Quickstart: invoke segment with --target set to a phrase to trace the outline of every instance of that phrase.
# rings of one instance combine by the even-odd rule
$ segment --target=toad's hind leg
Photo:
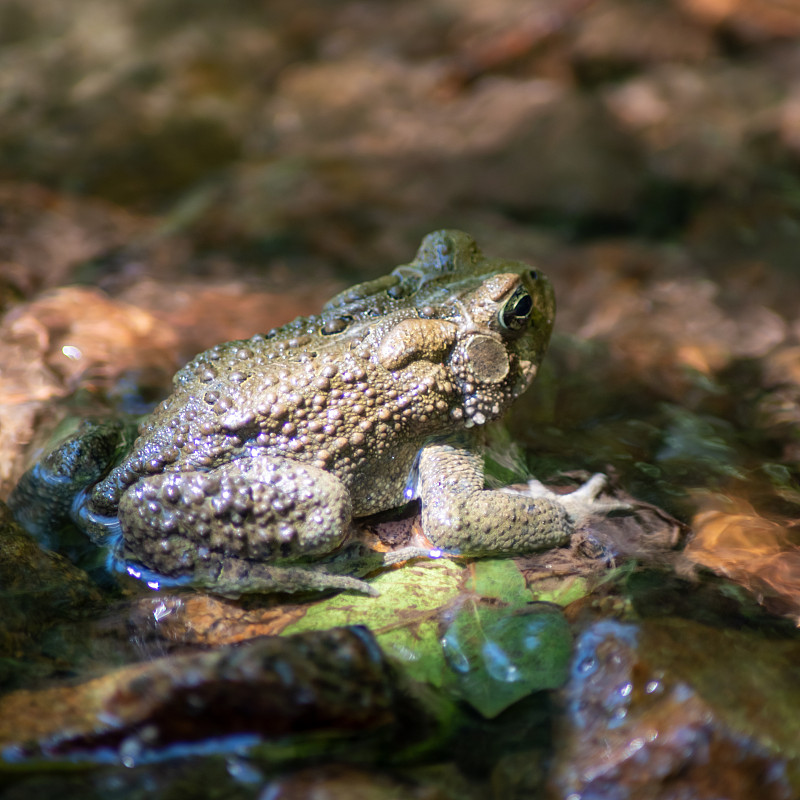
[[[159,474],[140,480],[124,494],[118,510],[123,532],[123,545],[117,556],[168,578],[211,589],[216,593],[235,596],[246,592],[297,591],[330,587],[366,589],[367,584],[345,575],[333,575],[302,561],[328,554],[343,542],[351,525],[351,506],[349,494],[340,479],[316,467],[281,458],[260,456],[241,458],[207,472],[190,471]]]

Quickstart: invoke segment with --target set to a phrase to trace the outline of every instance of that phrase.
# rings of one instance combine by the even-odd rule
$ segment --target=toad
[[[481,448],[482,427],[499,418],[534,380],[552,332],[556,304],[548,278],[522,262],[485,258],[472,238],[461,231],[443,230],[426,236],[414,260],[381,278],[362,283],[333,297],[316,316],[302,317],[270,332],[216,346],[194,358],[174,376],[174,392],[139,424],[138,438],[120,460],[121,424],[88,424],[24,475],[9,501],[20,522],[41,536],[61,518],[69,518],[99,544],[109,546],[113,562],[150,581],[188,583],[222,594],[338,588],[372,591],[345,558],[331,557],[346,542],[353,520],[420,499],[422,528],[434,551],[470,556],[519,554],[566,544],[579,518],[620,506],[598,498],[603,482],[601,475],[569,495],[554,495],[533,481],[527,493],[486,489]],[[381,557],[384,564],[429,552],[408,547]]]

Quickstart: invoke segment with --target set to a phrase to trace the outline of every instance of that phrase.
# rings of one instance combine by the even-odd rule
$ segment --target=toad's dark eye
[[[531,296],[526,288],[519,286],[509,299],[499,311],[498,318],[501,327],[509,331],[518,332],[525,328],[533,308],[533,301]]]

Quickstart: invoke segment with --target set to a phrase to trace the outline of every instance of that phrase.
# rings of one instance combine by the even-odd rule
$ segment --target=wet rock
[[[132,599],[121,608],[116,608],[96,624],[94,631],[96,636],[124,642],[131,636],[150,655],[164,655],[190,647],[194,648],[236,644],[258,637],[278,634],[289,624],[303,614],[303,604],[267,603],[261,598],[237,602],[202,593],[178,593],[161,592],[144,594]]]
[[[768,189],[754,192],[746,205],[731,199],[705,204],[693,217],[685,236],[689,257],[705,266],[710,276],[724,289],[720,296],[730,304],[737,303],[741,305],[744,298],[765,304],[792,320],[797,314],[796,296],[800,288],[800,280],[796,268],[800,234],[797,224],[797,206],[794,197]]]
[[[638,148],[621,131],[600,103],[567,91],[539,108],[515,126],[498,146],[486,148],[473,159],[469,174],[462,171],[460,198],[468,197],[479,185],[481,196],[492,204],[507,209],[520,216],[530,216],[547,209],[547,213],[569,225],[577,217],[610,219],[631,217],[644,187],[645,174],[640,163]],[[547,158],[531,158],[530,153],[548,153]],[[615,191],[607,191],[612,184]]]
[[[312,797],[322,800],[470,800],[482,797],[481,787],[471,787],[469,782],[461,776],[448,771],[440,781],[434,779],[439,776],[427,776],[426,786],[415,780],[403,779],[371,771],[338,765],[304,770],[270,781],[260,796],[260,800],[299,800]],[[433,783],[440,784],[434,788]]]
[[[770,69],[728,65],[712,68],[706,64],[700,69],[686,65],[665,64],[608,89],[604,98],[608,111],[621,128],[627,131],[645,154],[644,163],[653,177],[683,182],[696,187],[715,186],[734,188],[738,180],[753,180],[762,163],[757,145],[764,133],[765,121],[776,115],[787,87],[779,84],[777,76]]]
[[[745,799],[755,797],[786,800],[797,796],[800,755],[796,713],[798,695],[796,666],[800,652],[798,640],[770,641],[760,636],[715,630],[695,623],[673,619],[630,624],[607,620],[594,623],[578,639],[571,677],[564,693],[565,711],[552,779],[559,796],[579,796],[587,800],[612,797],[663,800],[676,797]]]
[[[265,637],[240,646],[221,647],[212,652],[178,656],[124,668],[78,686],[14,692],[0,699],[0,753],[7,764],[33,759],[110,761],[131,766],[144,761],[201,751],[223,751],[250,746],[260,741],[300,736],[324,738],[327,748],[334,747],[335,738],[387,736],[397,721],[397,699],[393,682],[374,639],[362,628],[343,628],[288,637]]]
[[[719,494],[710,494],[703,498],[699,509],[692,522],[693,536],[686,547],[685,556],[691,561],[744,586],[762,604],[773,613],[782,614],[797,623],[800,618],[800,560],[794,534],[795,520],[760,514],[744,498]],[[776,483],[782,478],[774,464],[774,478]],[[796,489],[786,487],[796,495],[785,497],[797,502]]]
[[[35,540],[14,521],[7,506],[0,501],[0,599],[3,603],[0,618],[0,655],[7,658],[22,654],[38,634],[60,620],[77,618],[87,610],[100,605],[100,594],[85,573],[58,554],[42,549]]]
[[[187,361],[200,352],[222,341],[249,338],[254,332],[280,326],[297,316],[318,308],[342,286],[321,276],[316,285],[300,286],[294,281],[284,281],[290,285],[287,291],[263,291],[244,280],[219,282],[206,279],[199,281],[182,281],[158,279],[142,280],[120,295],[125,302],[146,310],[160,322],[164,329],[174,331],[179,339],[181,361]],[[228,270],[236,270],[235,264],[227,264]]]
[[[590,3],[579,19],[571,46],[572,57],[578,61],[580,74],[585,79],[619,76],[624,69],[662,62],[702,62],[715,53],[716,47],[709,30],[695,24],[671,4],[642,4],[632,0],[604,0]]]
[[[37,542],[14,521],[6,504],[0,501],[0,591],[4,600],[3,621],[8,624],[7,604],[16,604],[26,618],[26,627],[30,630],[37,622],[44,623],[73,614],[78,610],[98,601],[99,595],[86,575],[61,556],[41,548]]]
[[[700,22],[719,26],[731,30],[744,41],[757,42],[772,38],[778,39],[796,37],[800,31],[800,8],[796,3],[783,0],[728,0],[721,2],[714,0],[679,0],[678,5]]]
[[[21,684],[26,684],[64,668],[78,657],[86,645],[83,621],[102,607],[101,593],[85,573],[58,554],[42,549],[32,537],[14,522],[6,505],[0,501],[0,685],[6,689]]]
[[[144,797],[159,799],[173,797],[189,797],[208,800],[213,797],[224,797],[228,800],[254,800],[258,795],[258,785],[254,786],[240,777],[239,763],[221,758],[194,759],[177,762],[152,764],[136,769],[119,766],[107,766],[96,769],[76,769],[72,764],[61,769],[51,764],[48,769],[34,768],[28,771],[17,768],[16,774],[2,776],[2,800],[27,800],[57,797],[61,800],[106,800],[112,796],[116,800],[140,800]]]
[[[0,402],[4,407],[4,423],[0,430],[0,492],[8,492],[24,469],[22,451],[39,433],[52,433],[53,422],[61,417],[57,411],[49,414],[44,410],[82,388],[92,388],[96,394],[102,389],[110,393],[127,394],[132,407],[136,405],[131,383],[141,391],[156,385],[167,385],[178,363],[174,330],[140,308],[112,300],[99,290],[80,287],[64,287],[12,309],[0,323],[0,337],[4,344],[3,374],[0,379]]]
[[[77,266],[104,251],[119,246],[147,233],[153,222],[100,201],[76,198],[29,183],[3,181],[0,185],[0,285],[10,285],[22,296],[28,297],[38,290],[55,287],[74,280]]]

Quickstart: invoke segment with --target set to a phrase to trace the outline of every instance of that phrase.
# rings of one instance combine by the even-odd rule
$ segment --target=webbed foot
[[[519,490],[506,487],[501,491],[536,498],[544,498],[560,504],[566,512],[569,522],[576,527],[593,516],[601,516],[614,511],[630,511],[634,508],[628,503],[607,498],[599,498],[600,494],[607,485],[607,477],[603,474],[597,473],[577,489],[566,494],[560,494],[552,491],[535,479],[528,480],[528,490]]]

